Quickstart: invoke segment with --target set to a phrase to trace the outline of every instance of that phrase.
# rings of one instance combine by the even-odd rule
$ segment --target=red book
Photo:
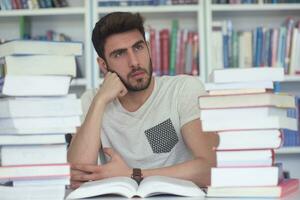
[[[165,29],[161,30],[159,34],[160,34],[161,52],[160,56],[161,58],[161,69],[162,75],[168,75],[169,73],[169,44],[170,34],[168,29]]]
[[[259,187],[208,187],[207,192],[207,196],[210,197],[246,197],[261,198],[268,197],[266,198],[275,197],[283,197],[288,195],[298,190],[299,188],[299,179],[285,179],[275,186]]]

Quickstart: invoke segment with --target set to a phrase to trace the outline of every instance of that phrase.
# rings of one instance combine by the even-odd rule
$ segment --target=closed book
[[[205,90],[209,91],[213,90],[214,91],[221,90],[225,90],[244,89],[272,89],[274,88],[273,83],[272,81],[257,81],[255,82],[242,82],[224,83],[205,83]]]
[[[254,118],[263,119],[267,117],[272,116],[286,117],[287,115],[287,109],[283,108],[278,108],[270,106],[264,106],[260,107],[256,107],[230,108],[210,109],[204,109],[200,110],[200,119],[203,120],[222,120],[227,118],[234,119],[250,119]]]
[[[78,116],[82,114],[81,103],[80,99],[76,99],[75,94],[68,94],[70,95],[55,97],[12,97],[0,98],[0,118],[6,118],[29,117],[52,117],[73,116]]]
[[[8,200],[15,199],[13,200],[20,199],[30,199],[34,200],[43,199],[45,200],[64,199],[65,193],[65,186],[63,185],[58,185],[54,186],[44,186],[40,187],[34,186],[18,187],[4,186],[0,186],[0,190],[1,198],[4,199]]]
[[[18,76],[8,75],[1,79],[0,77],[0,94],[8,96],[50,96],[67,95],[69,90],[71,78],[70,76],[24,76]]]
[[[272,186],[263,186],[241,187],[208,187],[207,190],[207,197],[248,197],[259,198],[284,197],[298,190],[299,188],[299,179],[286,179],[281,181],[278,185]]]
[[[76,127],[81,125],[80,118],[79,116],[67,116],[63,117],[33,117],[13,118],[0,118],[0,130],[3,129],[30,129],[33,125],[34,123],[34,128],[38,128],[42,129],[43,128],[48,129],[46,128],[66,127]]]
[[[211,171],[211,187],[235,187],[240,186],[238,187],[251,186],[275,186],[278,184],[279,178],[279,171],[278,167],[274,166],[272,167],[234,167],[212,168]]]
[[[283,68],[277,67],[260,67],[258,68],[241,68],[221,69],[217,69],[212,72],[209,78],[211,83],[212,82],[219,83],[240,82],[259,81],[283,81],[284,79],[284,73]]]
[[[66,55],[71,55],[78,56],[82,55],[83,49],[82,43],[80,42],[63,42],[51,41],[29,40],[13,40],[7,42],[0,45],[0,57],[11,55],[30,55],[34,54],[45,55],[57,55],[61,56]]]
[[[13,186],[16,187],[22,187],[27,186],[25,187],[32,186],[40,187],[51,186],[61,186],[70,185],[70,177],[64,177],[60,178],[47,179],[37,180],[14,180],[13,182]]]
[[[238,150],[222,151],[218,151],[216,152],[217,162],[217,167],[247,167],[252,166],[250,167],[272,166],[274,163],[274,151],[270,149],[265,149],[267,150]]]
[[[0,152],[1,158],[0,165],[4,166],[13,165],[21,165],[44,164],[54,164],[67,163],[67,148],[66,144],[57,144],[55,145],[14,145],[4,146],[0,147]]]
[[[6,56],[0,59],[0,68],[3,64],[5,75],[68,75],[74,77],[76,76],[76,67],[75,56],[47,55],[28,55],[24,56]]]
[[[286,117],[270,116],[266,116],[268,117],[249,117],[241,119],[233,118],[227,118],[216,122],[214,119],[202,120],[202,130],[205,131],[220,131],[241,130],[262,129],[283,129],[298,130],[297,119],[290,118]]]
[[[28,179],[28,180],[56,178],[63,177],[69,177],[70,175],[70,168],[69,164],[48,164],[46,165],[20,165],[4,166],[0,166],[0,180],[3,181],[23,180]]]
[[[294,108],[295,106],[295,100],[294,96],[285,94],[273,93],[258,93],[256,94],[251,94],[223,95],[218,95],[214,96],[204,95],[199,97],[199,105],[200,109],[232,108],[242,107],[246,107],[269,106],[273,106],[287,108]]]
[[[0,129],[0,136],[4,134],[10,135],[11,134],[22,135],[26,135],[33,134],[31,135],[46,134],[59,134],[74,133],[76,132],[76,128],[75,126],[69,127],[65,126],[61,127],[46,127],[48,128],[42,127],[44,128],[38,127],[40,128],[34,127],[33,126],[31,127],[19,129],[19,128],[4,129]]]
[[[212,90],[208,91],[208,94],[212,96],[215,95],[227,95],[244,94],[252,94],[263,93],[267,92],[267,90],[262,88],[263,89],[256,88],[258,89],[239,89],[223,90]]]
[[[0,134],[0,145],[30,145],[49,144],[64,144],[66,143],[65,136],[64,134],[60,134],[44,135],[6,135]]]
[[[217,148],[215,149],[220,150],[231,150],[252,149],[270,149],[279,148],[282,143],[282,135],[279,129],[273,129],[267,130],[261,129],[263,130],[253,130],[228,131],[218,132],[219,138],[219,144]]]

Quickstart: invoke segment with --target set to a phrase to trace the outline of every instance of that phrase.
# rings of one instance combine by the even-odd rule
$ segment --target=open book
[[[131,198],[135,196],[142,197],[146,197],[163,194],[168,194],[175,195],[192,197],[193,196],[204,196],[205,194],[197,185],[190,181],[183,180],[169,177],[159,176],[151,176],[145,178],[139,185],[132,179],[128,177],[116,177],[95,181],[87,182],[83,184],[77,189],[73,191],[68,195],[66,199],[75,199],[91,197],[95,196],[111,194],[124,196],[128,198]]]

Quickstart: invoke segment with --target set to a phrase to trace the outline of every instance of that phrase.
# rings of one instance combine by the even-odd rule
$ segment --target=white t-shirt
[[[188,160],[192,159],[192,155],[186,146],[182,138],[181,131],[181,127],[192,120],[199,118],[200,114],[198,103],[198,96],[205,93],[203,85],[198,78],[184,75],[174,76],[155,77],[154,88],[153,92],[144,104],[136,112],[130,112],[124,109],[117,98],[107,105],[103,118],[101,134],[102,147],[111,147],[120,154],[127,164],[131,167],[146,169],[164,167],[184,162]],[[88,110],[90,104],[97,90],[85,92],[82,97],[83,111],[85,116]]]

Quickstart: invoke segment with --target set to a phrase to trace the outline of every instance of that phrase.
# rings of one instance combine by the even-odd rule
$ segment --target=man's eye
[[[124,53],[125,52],[116,52],[114,55],[115,58],[121,57]]]
[[[135,50],[141,50],[145,47],[141,44],[135,46]]]

